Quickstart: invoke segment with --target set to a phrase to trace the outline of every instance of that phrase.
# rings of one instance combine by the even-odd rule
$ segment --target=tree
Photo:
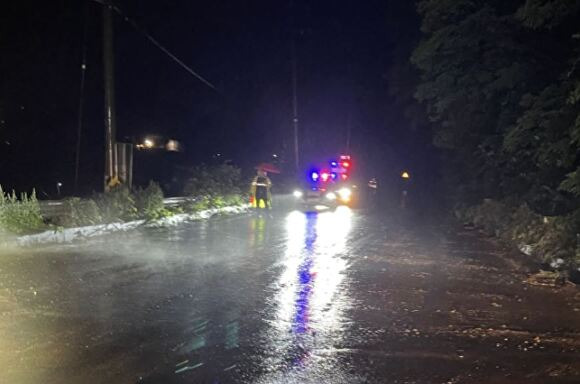
[[[541,205],[547,214],[559,214],[577,208],[580,192],[580,49],[577,20],[580,13],[580,1],[548,0],[528,0],[516,11],[516,17],[524,27],[548,38],[560,47],[559,57],[565,65],[558,73],[558,78],[548,84],[539,93],[527,93],[522,99],[521,104],[525,109],[521,116],[504,138],[504,148],[514,163],[517,163],[532,187],[530,194],[536,199],[545,202]]]
[[[560,192],[579,190],[577,168],[578,141],[574,127],[578,127],[577,101],[572,97],[579,84],[569,77],[564,79],[563,73],[578,72],[575,68],[570,69],[571,45],[565,33],[578,10],[577,4],[567,7],[570,2],[563,0],[533,0],[513,2],[467,0],[422,0],[418,5],[424,37],[414,51],[411,60],[421,73],[421,80],[414,96],[426,107],[430,120],[435,125],[433,143],[447,152],[448,183],[458,192],[454,197],[461,200],[475,200],[485,197],[503,198],[523,195],[543,195],[539,191],[551,190],[550,196],[566,197]]]

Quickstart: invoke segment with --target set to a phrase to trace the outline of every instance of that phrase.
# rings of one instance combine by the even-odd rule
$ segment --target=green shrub
[[[523,244],[532,245],[535,255],[544,262],[549,263],[558,259],[562,259],[562,265],[570,265],[579,262],[577,252],[578,254],[577,234],[580,230],[580,224],[578,219],[580,214],[576,212],[565,216],[545,217],[538,214],[529,209],[527,205],[522,205],[513,215],[513,223],[510,235],[511,239],[518,244]]]
[[[81,199],[77,197],[75,197],[64,200],[65,210],[65,216],[58,219],[56,224],[65,227],[77,227],[101,224],[103,221],[99,208],[94,200],[90,199]]]
[[[533,211],[525,204],[514,210],[507,204],[486,199],[482,204],[465,209],[461,208],[456,209],[456,216],[482,229],[487,233],[502,237],[519,245],[528,245],[532,247],[534,256],[543,262],[552,264],[555,268],[568,268],[580,265],[580,252],[578,241],[580,230],[580,210],[564,216],[545,217]]]
[[[512,226],[508,236],[518,244],[527,244],[529,245],[538,243],[543,235],[544,229],[543,217],[532,211],[525,203],[512,213]]]
[[[243,205],[248,202],[244,195],[240,194],[229,194],[231,195],[226,195],[224,198],[226,207],[227,206],[239,206]]]
[[[170,207],[166,208],[167,216],[171,216],[185,213],[185,210],[183,206],[173,206],[175,207]]]
[[[163,192],[158,184],[154,182],[150,182],[148,186],[144,189],[140,188],[136,189],[134,193],[137,212],[139,217],[148,220],[155,220],[172,215],[173,213],[169,210],[165,209],[164,204],[164,197]]]
[[[211,199],[211,203],[210,204],[212,208],[222,208],[226,206],[227,205],[226,201],[223,196],[219,195],[215,196],[214,195]]]
[[[208,195],[199,196],[192,201],[188,203],[184,206],[184,211],[190,213],[195,213],[213,208],[221,208],[231,206],[238,206],[243,205],[245,201],[243,196],[239,194],[231,194],[226,196],[216,195],[212,196]]]
[[[576,230],[570,216],[548,218],[544,224],[543,234],[534,247],[535,254],[543,261],[549,263],[558,259],[562,259],[564,265],[569,265],[574,263],[576,254]]]
[[[138,218],[138,213],[134,198],[131,194],[128,188],[121,186],[122,187],[117,187],[106,193],[100,194],[95,197],[95,201],[100,211],[103,222],[107,223],[123,221],[130,221]]]
[[[223,164],[216,166],[199,165],[192,169],[184,190],[185,195],[194,197],[205,196],[224,196],[230,194],[240,194],[241,173],[241,169],[229,164]]]
[[[192,169],[183,194],[196,198],[195,201],[186,205],[185,210],[189,212],[197,212],[212,208],[220,208],[228,206],[244,204],[243,197],[241,194],[241,170],[233,165],[227,164],[212,166],[203,165],[197,166]]]
[[[34,190],[30,195],[22,193],[18,199],[14,191],[10,194],[5,194],[0,185],[0,231],[9,233],[22,234],[36,232],[45,228],[45,226],[40,211],[40,207]]]
[[[489,199],[485,199],[482,204],[467,209],[466,216],[471,223],[480,228],[487,234],[499,236],[508,229],[511,223],[511,209],[502,203]]]
[[[206,210],[212,207],[212,197],[208,195],[201,195],[203,196],[199,196],[192,201],[187,203],[184,207],[185,211],[189,213],[196,213],[201,211]]]

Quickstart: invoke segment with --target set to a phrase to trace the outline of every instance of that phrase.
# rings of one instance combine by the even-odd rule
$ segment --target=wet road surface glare
[[[89,240],[79,244],[28,249],[5,249],[0,255],[0,383],[474,383],[580,383],[580,296],[574,287],[551,288],[531,286],[524,282],[529,271],[513,259],[510,251],[472,231],[424,223],[343,207],[325,212],[278,211],[262,216],[251,214],[219,218],[170,229],[149,229]]]

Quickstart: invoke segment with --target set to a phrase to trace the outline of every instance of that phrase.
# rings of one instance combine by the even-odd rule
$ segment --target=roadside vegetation
[[[184,191],[184,195],[195,198],[195,200],[188,204],[186,208],[190,211],[197,211],[212,208],[219,208],[227,206],[232,206],[244,204],[247,200],[242,192],[243,187],[241,169],[229,164],[213,165],[208,166],[202,164],[191,169]]]
[[[480,228],[489,233],[512,241],[528,254],[558,270],[572,272],[580,266],[580,26],[580,0],[522,0],[511,2],[496,0],[455,0],[443,1],[423,0],[418,2],[417,8],[421,21],[421,32],[417,44],[409,54],[410,63],[400,65],[389,77],[414,84],[415,94],[397,96],[399,104],[404,104],[411,127],[419,127],[433,135],[433,142],[439,150],[445,196],[459,218]]]
[[[23,193],[18,197],[14,191],[9,194],[4,192],[0,185],[0,234],[5,233],[23,234],[38,231],[44,228],[44,223],[40,212],[40,208],[34,190],[31,194]]]
[[[465,223],[474,225],[489,235],[493,235],[513,243],[523,252],[534,257],[546,267],[562,271],[566,273],[574,271],[580,266],[580,249],[579,245],[580,219],[578,210],[565,215],[553,216],[543,216],[533,211],[527,204],[523,204],[518,207],[507,203],[485,199],[481,204],[470,206],[456,206],[455,213],[458,219]]]
[[[109,192],[96,194],[89,198],[74,197],[63,200],[64,206],[58,215],[43,216],[39,202],[34,191],[30,194],[5,193],[0,186],[0,234],[14,234],[18,235],[34,233],[50,229],[68,228],[143,220],[150,222],[182,213],[193,214],[209,209],[243,205],[246,201],[240,189],[241,173],[239,168],[226,164],[215,166],[199,166],[192,168],[184,191],[189,199],[182,205],[169,208],[165,207],[163,191],[157,183],[151,181],[146,188],[138,187],[132,190],[121,186]]]

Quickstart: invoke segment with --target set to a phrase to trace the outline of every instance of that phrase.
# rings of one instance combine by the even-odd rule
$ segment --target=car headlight
[[[303,196],[303,192],[299,190],[295,190],[294,192],[293,190],[293,196],[298,199],[302,197]]]
[[[326,198],[329,200],[335,200],[336,198],[336,194],[334,192],[330,192],[326,194]]]
[[[351,190],[347,188],[343,188],[338,191],[338,194],[342,200],[349,200],[352,194]]]

